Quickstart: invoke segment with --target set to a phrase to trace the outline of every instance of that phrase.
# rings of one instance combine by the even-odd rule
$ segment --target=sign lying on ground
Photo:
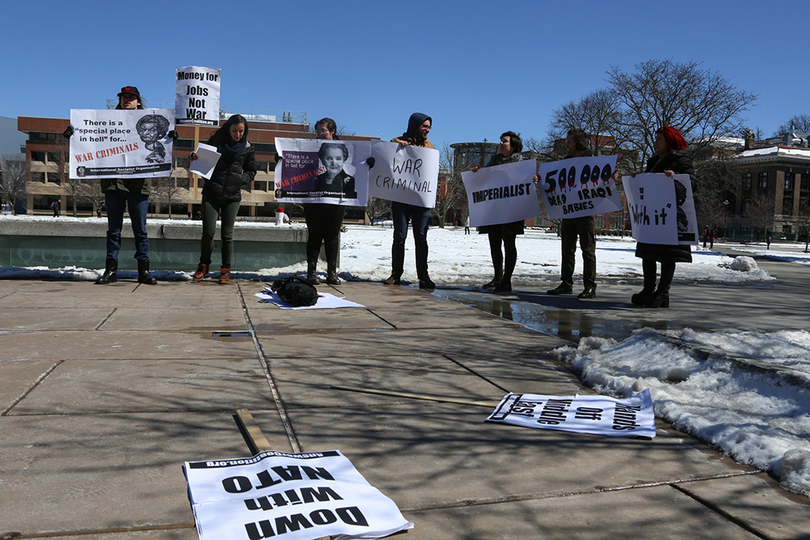
[[[404,519],[394,502],[370,485],[339,451],[303,453],[289,453],[266,451],[249,458],[192,462],[186,462],[184,468],[199,538],[203,540],[255,540],[267,538],[290,540],[309,540],[323,537],[338,536],[347,540],[355,538],[370,539],[381,538],[413,527],[413,523]]]
[[[649,389],[645,390],[625,399],[616,399],[599,395],[566,397],[528,394],[509,394],[505,396],[493,413],[486,420],[527,427],[620,437],[638,437],[655,438],[655,433],[653,404]]]

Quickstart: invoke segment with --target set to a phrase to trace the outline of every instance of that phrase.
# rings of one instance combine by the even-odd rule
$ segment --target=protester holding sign
[[[128,208],[135,241],[136,251],[135,257],[138,263],[138,282],[145,284],[156,284],[156,279],[149,273],[149,258],[148,253],[149,245],[146,224],[148,209],[148,199],[151,193],[151,182],[149,178],[101,178],[101,188],[104,193],[108,224],[106,247],[105,272],[96,280],[96,284],[107,284],[117,282],[118,256],[120,252],[124,213]],[[134,86],[125,86],[118,95],[119,102],[115,109],[144,109],[138,88]]]
[[[486,233],[488,237],[492,261],[494,268],[494,278],[482,287],[497,292],[511,292],[511,278],[517,259],[516,236],[524,233],[524,220],[478,227],[479,233]],[[507,131],[500,136],[500,142],[497,148],[497,152],[485,166],[489,167],[522,161],[522,141],[519,135],[512,131]],[[476,166],[471,169],[474,174],[480,168]],[[504,245],[504,253],[500,246]]]
[[[233,253],[233,230],[241,199],[241,189],[248,189],[256,173],[255,160],[255,149],[248,141],[249,125],[242,115],[234,114],[208,139],[207,144],[216,147],[220,157],[209,180],[205,181],[202,194],[202,210],[203,226],[200,261],[192,279],[202,281],[207,273],[211,263],[217,217],[221,214],[221,249],[222,259],[219,280],[219,284],[228,284]],[[192,152],[190,159],[196,159],[196,155]]]
[[[307,281],[314,285],[320,284],[317,274],[317,263],[321,245],[323,242],[327,261],[327,275],[326,282],[331,285],[336,285],[340,283],[337,273],[337,259],[340,247],[339,235],[345,211],[345,206],[321,203],[309,203],[303,205],[308,234],[307,245]],[[315,124],[316,139],[339,140],[336,123],[333,119],[327,117],[320,120]],[[344,177],[338,182],[332,184],[344,186]],[[341,173],[345,175],[342,166],[336,176]],[[353,178],[350,190],[354,191]],[[340,151],[342,156],[342,151],[334,148],[332,152]],[[316,181],[323,176],[319,175]],[[324,178],[324,186],[324,190],[326,182]]]
[[[431,208],[393,201],[391,205],[393,217],[394,234],[392,248],[392,274],[382,282],[387,285],[399,285],[404,269],[405,246],[408,230],[408,221],[412,223],[414,235],[416,266],[420,289],[434,289],[435,285],[428,276],[428,253],[427,234]],[[407,130],[402,136],[391,140],[404,147],[410,145],[434,149],[432,144],[427,137],[432,128],[432,118],[422,113],[416,112],[410,116]]]
[[[573,290],[573,275],[575,267],[575,257],[577,240],[579,236],[580,247],[583,261],[583,278],[584,290],[577,296],[581,299],[595,298],[596,277],[595,222],[595,215],[589,215],[573,218],[562,218],[560,225],[561,247],[561,284],[554,289],[546,292],[551,295],[572,294]],[[580,129],[570,129],[567,134],[565,145],[567,153],[565,159],[577,157],[591,156],[592,154],[586,142],[588,138],[585,132]]]
[[[689,245],[678,245],[654,244],[638,242],[634,255],[642,259],[644,282],[642,291],[633,295],[631,300],[633,304],[646,307],[669,307],[669,291],[677,262],[692,262],[691,249]],[[692,160],[686,151],[687,143],[679,131],[672,127],[666,125],[656,130],[655,155],[647,161],[646,173],[664,173],[668,178],[675,174],[688,174],[692,184],[692,192],[697,187]],[[676,199],[679,210],[686,198],[686,190],[679,182],[669,178],[676,186]],[[661,276],[656,290],[657,261],[661,263]]]

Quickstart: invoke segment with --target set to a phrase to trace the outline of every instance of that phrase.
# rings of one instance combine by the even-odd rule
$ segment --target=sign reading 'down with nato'
[[[200,540],[256,540],[264,538],[277,538],[287,540],[308,540],[325,537],[356,538],[381,538],[413,527],[413,523],[404,519],[394,502],[368,483],[347,458],[338,451],[303,453],[289,453],[266,451],[249,458],[192,462],[186,462],[184,467],[191,503]]]
[[[282,202],[305,203],[319,203],[355,206],[366,206],[368,197],[369,166],[366,161],[371,156],[371,141],[358,141],[276,138],[275,143],[282,160],[277,164],[275,172],[275,198]]]
[[[175,112],[177,124],[185,124],[215,126],[219,126],[221,74],[221,69],[192,66],[176,69],[176,81]]]
[[[675,174],[670,177],[663,173],[642,173],[634,177],[628,176],[622,178],[631,218],[632,236],[638,241],[644,243],[671,245],[689,245],[698,243],[698,228],[690,176],[685,174]]]
[[[376,162],[369,173],[369,196],[426,208],[433,208],[435,204],[439,167],[439,152],[434,149],[410,145],[403,147],[397,143],[383,141],[373,144],[371,152]]]
[[[466,189],[470,215],[470,225],[476,227],[513,222],[535,217],[540,214],[541,210],[533,180],[536,168],[536,160],[529,160],[482,168],[474,173],[470,171],[462,172],[461,176]]]
[[[174,111],[169,109],[104,110],[83,109],[73,109],[70,115],[70,122],[75,131],[70,140],[70,166],[69,175],[70,179],[117,177],[143,178],[170,176],[172,161],[173,140],[168,134],[174,127]]]
[[[654,438],[656,434],[654,423],[654,408],[649,388],[624,399],[618,399],[597,395],[567,397],[529,394],[507,394],[487,420],[526,427],[557,430],[618,437],[641,437]]]
[[[540,193],[550,219],[574,218],[622,210],[621,202],[613,178],[617,157],[613,156],[579,157],[541,164],[538,171]]]

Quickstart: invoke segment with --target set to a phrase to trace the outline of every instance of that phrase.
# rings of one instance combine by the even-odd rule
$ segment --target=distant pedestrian
[[[767,231],[766,234],[766,238],[767,250],[768,248],[769,250],[772,239],[772,235],[771,231]]]
[[[703,248],[706,249],[707,247],[709,231],[708,227],[704,227],[703,231],[702,232],[703,244]]]
[[[58,199],[58,200],[51,203],[51,208],[53,212],[53,217],[57,219],[60,215],[60,207],[61,199]]]
[[[710,249],[713,249],[713,244],[716,237],[716,232],[715,228],[712,227],[709,233]]]
[[[469,216],[466,216],[465,219],[465,224],[464,231],[465,235],[471,234],[470,233],[470,221]]]

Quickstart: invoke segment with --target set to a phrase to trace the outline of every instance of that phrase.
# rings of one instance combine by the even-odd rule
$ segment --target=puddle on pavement
[[[512,298],[505,298],[475,289],[442,289],[434,290],[434,294],[523,325],[545,334],[576,342],[582,338],[591,336],[609,338],[621,341],[628,337],[634,330],[644,327],[649,327],[661,331],[677,329],[684,329],[683,325],[668,320],[648,321],[623,321],[593,316],[593,310],[563,308]]]

